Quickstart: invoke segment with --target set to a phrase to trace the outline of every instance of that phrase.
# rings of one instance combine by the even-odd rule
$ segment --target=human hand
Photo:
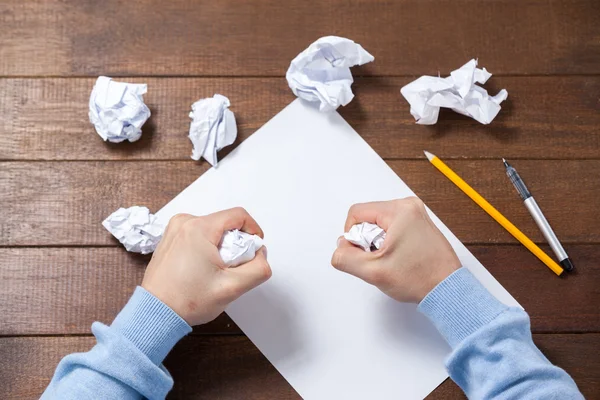
[[[216,318],[233,300],[269,279],[271,273],[264,246],[257,252],[254,259],[235,268],[227,268],[221,258],[217,247],[225,231],[236,229],[263,237],[263,232],[254,219],[243,208],[234,208],[205,216],[197,217],[185,214],[176,215],[171,219],[161,240],[147,268],[143,279],[142,286],[176,312],[191,326],[206,323]]]
[[[363,222],[375,223],[387,232],[382,248],[373,252],[366,252],[350,243],[342,237],[338,241],[338,247],[332,257],[332,265],[337,269],[348,273],[376,286],[387,295],[399,301],[418,303],[439,283],[461,266],[460,262],[450,244],[428,216],[423,202],[415,197],[398,200],[357,204],[351,207],[345,224],[346,233],[355,224]]]

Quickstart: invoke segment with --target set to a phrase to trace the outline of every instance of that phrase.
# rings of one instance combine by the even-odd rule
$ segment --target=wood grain
[[[203,337],[193,336],[183,339],[168,357],[165,364],[174,377],[175,383],[170,399],[258,399],[299,399],[298,395],[247,338],[240,336],[218,337]],[[86,351],[96,342],[90,337],[33,337],[29,338],[0,338],[0,356],[5,366],[0,373],[0,382],[6,393],[3,399],[37,399],[47,385],[59,360],[68,353]],[[600,334],[564,335],[543,335],[534,335],[534,341],[551,361],[570,373],[587,399],[592,399],[600,397],[600,383],[597,378],[600,374],[600,362],[595,351],[600,347]],[[464,399],[464,395],[454,383],[448,380],[430,395],[427,399]]]
[[[136,286],[140,284],[150,256],[128,253],[120,248],[0,248],[0,298],[2,302],[0,316],[0,335],[55,334],[89,334],[91,323],[98,320],[108,325],[126,303]],[[224,313],[212,323],[195,328],[194,333],[214,333],[226,334],[242,333]]]
[[[600,3],[596,0],[503,0],[489,3],[472,0],[423,1],[419,0],[241,1],[143,0],[128,3],[120,0],[5,0],[0,3],[0,355],[0,383],[4,399],[37,399],[47,384],[59,359],[70,352],[89,350],[95,340],[88,335],[91,321],[111,322],[141,279],[148,257],[128,253],[99,225],[117,207],[140,204],[156,211],[208,169],[206,164],[190,161],[188,112],[193,101],[219,93],[230,97],[240,131],[237,143],[219,154],[223,157],[294,99],[284,77],[291,60],[318,37],[333,34],[354,39],[375,56],[376,62],[353,69],[355,100],[338,111],[432,209],[530,313],[535,342],[550,360],[570,372],[587,398],[600,398],[600,263],[600,216],[597,210],[600,184]],[[225,314],[186,337],[165,361],[176,382],[169,399],[299,399],[298,395]],[[485,87],[493,94],[505,87],[510,96],[496,120],[488,127],[444,109],[436,126],[417,126],[398,90],[418,75],[446,75],[473,57],[495,75]],[[497,159],[507,157],[518,168],[576,265],[577,273],[557,278],[422,158],[423,148],[436,153],[536,242],[545,242],[508,181]],[[102,142],[87,119],[87,102],[97,75],[115,76],[124,81],[149,83],[149,93],[144,97],[152,112],[141,141],[114,145]],[[448,380],[432,393],[431,399],[465,399],[461,390]]]
[[[357,78],[353,87],[356,97],[348,106],[340,108],[340,113],[382,157],[388,159],[421,157],[423,149],[435,150],[442,149],[446,158],[519,158],[600,159],[600,76],[556,77],[493,77],[486,86],[493,95],[501,88],[508,88],[509,98],[492,125],[482,125],[473,120],[450,111],[442,112],[438,123],[433,126],[416,125],[409,111],[409,105],[400,94],[399,89],[413,78]],[[152,118],[144,125],[142,139],[135,143],[112,144],[103,142],[89,122],[87,104],[95,78],[15,79],[0,79],[0,152],[0,160],[189,160],[192,145],[187,137],[190,121],[188,114],[191,104],[197,99],[221,93],[229,97],[236,116],[239,133],[238,143],[244,140],[295,98],[283,78],[126,78],[121,80],[147,83],[150,88],[144,99],[152,111]]]
[[[430,2],[406,0],[392,2],[364,0],[349,2],[342,0],[323,2],[260,0],[242,3],[231,0],[217,2],[181,0],[170,1],[148,0],[134,2],[85,0],[45,0],[29,1],[10,0],[0,3],[0,75],[110,75],[283,76],[292,58],[319,37],[334,34],[352,39],[360,43],[375,56],[377,61],[356,73],[383,75],[446,73],[476,57],[495,74],[544,74],[599,73],[600,55],[598,4],[595,0],[577,0],[566,2],[550,2],[542,0],[507,0],[499,2],[480,2],[471,0]]]
[[[89,332],[92,321],[110,323],[126,302],[136,285],[140,284],[148,257],[131,254],[120,248],[0,248],[0,335],[43,335],[85,334]],[[521,245],[500,246],[468,246],[471,251],[530,314],[533,332],[569,332],[573,333],[600,332],[600,310],[597,306],[600,301],[600,245],[572,245],[567,248],[576,265],[577,272],[561,278],[552,277]],[[225,314],[211,323],[194,329],[194,334],[240,334],[240,330]],[[532,296],[532,288],[539,288]]]
[[[207,163],[196,163],[190,160],[178,162],[0,162],[0,231],[0,246],[110,245],[117,243],[101,225],[102,220],[119,207],[145,205],[155,212],[173,198],[207,169]],[[600,223],[597,207],[600,190],[600,160],[558,161],[539,161],[521,160],[513,163],[527,183],[563,243],[600,243],[600,233],[596,228]],[[425,160],[410,161],[388,161],[390,166],[433,210],[464,243],[516,243],[516,241]],[[454,160],[448,164],[520,228],[534,240],[544,242],[543,237],[505,175],[500,161],[482,160],[476,161]],[[573,196],[577,197],[577,207],[572,207]]]

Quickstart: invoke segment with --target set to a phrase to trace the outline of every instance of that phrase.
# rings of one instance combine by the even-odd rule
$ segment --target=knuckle
[[[171,219],[169,222],[169,225],[173,225],[174,228],[178,228],[191,218],[195,218],[193,215],[182,213],[178,214],[175,214]]]
[[[186,214],[176,214],[170,219],[165,230],[165,236],[168,235],[178,232],[181,227],[183,223],[189,216]]]
[[[422,200],[419,198],[415,196],[410,196],[409,199],[413,205],[414,205],[420,208],[424,208],[424,204]]]
[[[351,215],[352,215],[356,214],[360,207],[360,204],[352,204],[354,205],[350,206],[348,214]]]
[[[186,238],[190,238],[197,234],[204,226],[204,219],[201,217],[193,217],[195,218],[190,218],[186,220],[181,224],[180,229]]]
[[[406,211],[413,215],[418,215],[423,213],[424,209],[425,209],[424,204],[419,198],[415,197],[411,197],[404,199],[403,206]]]
[[[189,218],[189,215],[180,213],[173,216],[170,220],[168,225],[173,227],[176,228],[180,226],[183,222]]]
[[[230,210],[233,214],[242,216],[244,215],[248,215],[248,213],[246,209],[238,206],[239,207],[235,207]]]

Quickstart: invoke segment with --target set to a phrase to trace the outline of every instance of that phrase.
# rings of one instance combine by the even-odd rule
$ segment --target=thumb
[[[235,268],[229,269],[233,276],[236,282],[236,286],[244,293],[258,286],[266,281],[271,277],[272,273],[270,266],[266,258],[266,249],[263,245],[256,253],[255,257],[250,261]]]
[[[371,253],[365,251],[353,245],[342,236],[338,240],[338,246],[332,257],[331,263],[333,267],[339,270],[355,276],[369,283],[373,280],[371,279],[373,266],[371,262]]]

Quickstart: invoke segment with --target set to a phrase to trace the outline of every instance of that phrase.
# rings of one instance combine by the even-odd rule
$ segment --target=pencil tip
[[[435,156],[435,155],[429,152],[424,150],[424,153],[428,160],[431,161]]]

